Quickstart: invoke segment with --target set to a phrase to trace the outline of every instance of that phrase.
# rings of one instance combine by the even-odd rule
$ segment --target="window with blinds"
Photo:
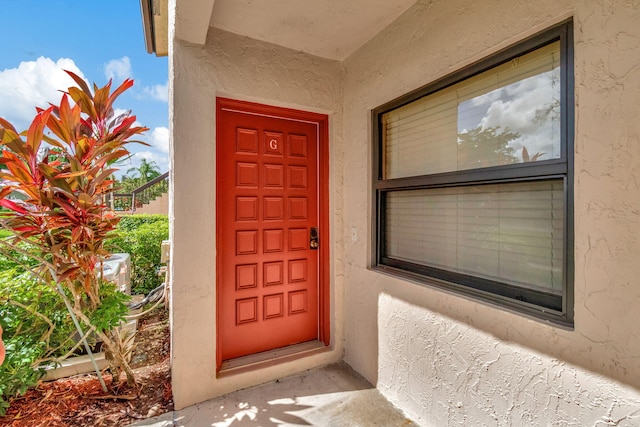
[[[559,107],[560,91],[559,72],[560,42],[555,42],[536,50],[513,59],[492,69],[455,84],[384,114],[382,118],[385,165],[385,177],[389,179],[494,166],[560,157],[560,144]]]
[[[490,58],[374,110],[374,222],[373,267],[432,285],[457,291],[563,324],[572,324],[572,169],[573,74],[572,65],[572,26],[569,22],[503,51]]]

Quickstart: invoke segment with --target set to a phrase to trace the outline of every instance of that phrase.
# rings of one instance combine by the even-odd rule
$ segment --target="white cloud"
[[[142,146],[138,144],[133,144],[126,148],[132,151],[130,156],[114,165],[114,167],[119,170],[114,174],[119,178],[126,174],[131,169],[138,169],[143,158],[148,162],[155,162],[161,173],[167,172],[169,167],[169,162],[167,156],[161,154],[149,147]],[[132,150],[135,150],[134,146],[141,148],[147,148],[147,150],[135,152]]]
[[[161,152],[167,154],[169,153],[169,129],[165,127],[157,127],[152,130],[151,136],[151,140],[150,142],[152,146],[156,148]]]
[[[132,158],[132,162],[138,165],[142,159],[144,159],[150,162],[154,160],[157,164],[158,155],[155,153],[151,151],[141,151],[143,152],[138,152],[133,154]]]
[[[545,108],[550,108],[558,98],[558,89],[555,83],[559,80],[558,75],[558,69],[528,78],[499,89],[500,99],[493,100],[479,124],[484,129],[490,127],[508,128],[512,131],[517,132],[521,135],[519,139],[510,143],[519,153],[524,145],[530,154],[540,152],[545,154],[541,159],[559,158],[560,154],[560,141],[559,122],[556,116],[552,121],[551,117],[541,121],[536,119],[537,115],[543,112]]]
[[[18,131],[26,130],[36,113],[35,107],[47,108],[50,103],[58,104],[62,95],[62,91],[66,91],[70,86],[76,86],[75,82],[63,70],[69,70],[81,77],[85,78],[82,72],[71,59],[61,58],[56,61],[45,57],[41,57],[34,61],[22,62],[17,68],[0,70],[0,116],[14,125]],[[142,159],[156,162],[162,172],[166,172],[169,167],[168,153],[169,149],[169,130],[165,127],[157,127],[138,138],[150,143],[149,147],[138,144],[131,144],[127,147],[132,153],[131,157],[115,167],[120,168],[119,177],[132,167],[138,167]],[[112,62],[114,66],[111,70],[114,77],[119,78],[115,73],[130,71],[128,59]],[[129,111],[125,109],[117,108],[113,112],[117,116]],[[125,67],[115,67],[117,62]],[[136,121],[135,126],[144,125]]]
[[[147,97],[157,101],[168,102],[168,84],[160,85],[161,84],[157,85],[149,86],[143,88],[143,94]]]
[[[149,162],[155,162],[158,166],[162,174],[168,170],[168,158],[156,152],[149,150],[145,150],[147,151],[135,152],[131,158],[131,164],[133,165],[128,168],[134,167],[138,167],[142,159],[145,159]]]
[[[166,127],[156,127],[142,135],[136,136],[134,139],[146,142],[149,146],[133,143],[126,147],[132,152],[131,156],[121,164],[117,166],[121,171],[116,174],[119,176],[125,173],[128,169],[139,166],[141,160],[154,161],[160,168],[163,173],[167,171],[169,163],[168,159],[169,147],[169,129]],[[131,111],[115,108],[114,113],[115,117]],[[135,121],[133,126],[144,126],[140,122]]]
[[[17,68],[1,70],[0,73],[0,116],[8,120],[20,131],[27,128],[35,115],[35,107],[47,108],[49,103],[58,104],[62,95],[61,91],[66,90],[71,86],[76,86],[75,82],[62,70],[70,70],[84,79],[84,76],[72,59],[61,58],[54,62],[51,58],[39,57],[36,61],[21,62]]]
[[[122,57],[122,58],[109,61],[104,67],[104,72],[107,79],[115,80],[114,83],[117,83],[116,86],[120,84],[119,83],[127,78],[131,78],[133,74],[132,72],[130,60],[127,56]]]

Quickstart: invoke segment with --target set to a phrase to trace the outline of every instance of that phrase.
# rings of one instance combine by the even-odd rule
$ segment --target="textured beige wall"
[[[274,367],[218,379],[215,372],[216,350],[216,319],[215,160],[215,105],[216,95],[329,114],[331,170],[341,165],[339,150],[341,135],[342,68],[340,64],[211,28],[205,47],[181,41],[174,41],[171,65],[173,102],[172,121],[173,142],[171,150],[173,160],[172,173],[173,192],[172,243],[172,368],[174,401],[177,409],[227,392],[257,384],[338,360],[342,357],[342,332],[335,318],[335,311],[341,308],[341,266],[336,260],[331,264],[332,351]],[[330,197],[338,203],[331,203],[331,256],[337,260],[341,259],[340,233],[342,228],[336,178],[332,173],[330,183]]]
[[[355,227],[362,239],[345,243],[345,305],[352,308],[345,312],[346,361],[373,382],[397,405],[429,425],[446,425],[447,415],[457,413],[447,424],[502,425],[560,424],[593,425],[614,413],[613,418],[635,413],[635,418],[623,425],[640,425],[640,395],[615,383],[614,379],[640,389],[640,177],[640,3],[627,1],[514,0],[438,0],[421,1],[345,62],[344,135],[344,183],[345,232]],[[575,158],[575,330],[567,330],[456,295],[396,279],[367,269],[371,244],[367,238],[371,207],[369,180],[371,140],[370,110],[378,106],[569,17],[574,16],[576,117]],[[606,377],[592,381],[589,371]],[[588,412],[584,405],[593,405],[596,409]],[[558,398],[568,404],[554,405]],[[577,390],[584,398],[573,398]]]

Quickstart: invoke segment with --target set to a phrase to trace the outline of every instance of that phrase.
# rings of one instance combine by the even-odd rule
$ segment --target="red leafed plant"
[[[94,84],[92,91],[83,79],[71,72],[67,72],[77,84],[62,95],[60,104],[44,109],[39,109],[28,130],[19,134],[8,121],[0,118],[0,166],[0,205],[8,210],[0,219],[2,227],[13,231],[12,245],[26,240],[37,248],[41,264],[36,273],[42,280],[55,286],[59,284],[72,298],[71,306],[74,314],[93,329],[106,347],[106,354],[115,373],[125,372],[129,383],[134,383],[134,378],[123,351],[121,339],[109,325],[91,323],[88,313],[95,312],[103,304],[101,262],[110,255],[104,246],[105,240],[110,237],[119,220],[104,202],[105,195],[112,191],[113,182],[111,178],[116,169],[110,166],[130,153],[124,146],[136,135],[149,129],[133,125],[137,117],[127,114],[115,117],[113,106],[115,99],[134,84],[129,78],[111,93],[111,82],[100,88]],[[19,198],[8,198],[18,193]]]

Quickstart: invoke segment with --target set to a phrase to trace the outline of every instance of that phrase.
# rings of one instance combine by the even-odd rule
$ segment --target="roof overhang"
[[[349,56],[390,24],[416,2],[415,0],[231,0],[216,0],[211,17],[211,26],[237,34],[329,59],[342,61]]]
[[[201,45],[205,44],[209,26],[329,59],[343,60],[380,32],[414,4],[416,0],[210,0],[171,0],[174,17],[175,38]],[[162,56],[168,55],[169,0],[140,0],[147,52]]]
[[[168,0],[140,0],[143,29],[146,49],[148,53],[154,53],[158,56],[166,56],[168,53]]]

